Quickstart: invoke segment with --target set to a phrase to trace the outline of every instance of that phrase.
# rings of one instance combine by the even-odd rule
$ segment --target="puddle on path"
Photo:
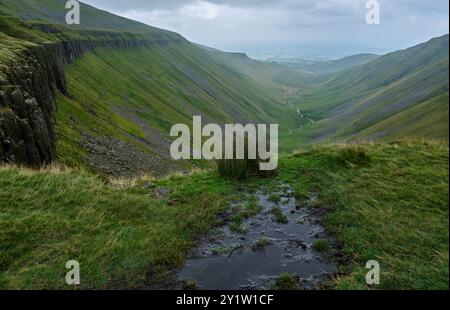
[[[260,290],[269,289],[273,283],[281,274],[286,273],[299,276],[305,289],[312,289],[322,281],[328,279],[328,274],[335,272],[335,264],[330,261],[323,255],[313,250],[312,246],[315,240],[327,238],[323,227],[319,225],[317,220],[307,208],[298,208],[293,192],[290,188],[285,187],[278,193],[281,201],[273,202],[273,196],[261,191],[255,193],[262,210],[259,214],[244,221],[246,230],[243,234],[231,230],[229,225],[217,228],[200,242],[185,265],[175,274],[177,281],[194,283],[198,289],[237,290],[248,290],[253,289]],[[274,207],[279,208],[288,220],[286,224],[278,223],[272,211]],[[269,244],[258,248],[254,246],[260,239]]]

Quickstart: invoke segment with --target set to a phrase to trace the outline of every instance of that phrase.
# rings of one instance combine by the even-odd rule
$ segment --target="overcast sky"
[[[381,11],[381,25],[368,25],[365,20],[367,11],[366,6],[367,0],[83,0],[81,1],[105,10],[158,27],[178,32],[192,41],[225,50],[248,52],[252,54],[268,52],[284,53],[309,52],[334,53],[341,52],[345,54],[368,51],[387,51],[405,48],[449,32],[449,7],[448,0],[379,0]]]

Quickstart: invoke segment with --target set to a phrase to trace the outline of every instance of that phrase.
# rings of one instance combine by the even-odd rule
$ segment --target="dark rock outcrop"
[[[12,64],[7,65],[3,72],[6,78],[0,78],[0,163],[5,162],[37,167],[53,162],[56,158],[56,145],[54,128],[56,111],[55,94],[58,91],[65,95],[68,94],[64,72],[64,65],[71,63],[77,58],[98,47],[116,49],[123,49],[137,47],[147,47],[153,45],[164,45],[170,43],[182,43],[182,41],[157,39],[147,40],[138,38],[118,36],[111,34],[99,33],[99,40],[75,40],[41,45],[29,48],[17,56],[17,60]]]
[[[9,67],[7,72],[8,84],[0,86],[0,162],[8,162],[33,166],[40,166],[56,160],[55,134],[54,129],[56,108],[54,95],[56,90],[66,93],[66,88],[63,67],[64,62],[59,56],[57,45],[47,45],[31,49],[21,55],[18,61]]]

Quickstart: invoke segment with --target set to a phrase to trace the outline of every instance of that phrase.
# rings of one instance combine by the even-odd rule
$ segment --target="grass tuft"
[[[240,160],[234,159],[232,160],[218,160],[216,161],[218,169],[219,174],[223,177],[240,180],[245,180],[251,175],[257,172],[259,168],[257,160]]]
[[[231,231],[237,232],[242,234],[246,232],[246,227],[244,223],[245,220],[257,215],[262,210],[262,206],[260,205],[256,196],[250,196],[244,205],[236,208],[234,216],[232,217],[232,221],[229,227]]]
[[[297,275],[291,275],[287,273],[283,273],[285,274],[280,275],[273,284],[271,288],[271,289],[276,290],[302,290],[300,279]]]
[[[324,253],[328,253],[332,248],[330,241],[325,239],[318,239],[320,240],[316,240],[313,244],[312,247],[315,251]]]
[[[263,237],[256,241],[252,248],[254,249],[252,250],[263,250],[268,246],[271,244],[271,240],[269,238],[265,237]]]
[[[338,155],[339,160],[349,165],[361,165],[370,162],[370,156],[368,147],[362,144],[352,144],[348,145],[343,145],[339,146],[339,150]]]
[[[280,224],[286,224],[289,222],[288,219],[288,218],[279,207],[274,207],[271,209],[271,213],[275,216],[275,221]]]

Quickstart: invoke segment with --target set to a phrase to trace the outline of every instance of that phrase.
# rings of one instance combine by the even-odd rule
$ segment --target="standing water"
[[[327,278],[329,274],[335,271],[335,265],[320,253],[314,251],[312,246],[315,241],[326,237],[324,228],[320,226],[308,208],[299,208],[291,188],[286,187],[276,195],[269,195],[261,191],[256,193],[256,200],[259,205],[259,213],[252,217],[243,220],[240,230],[228,225],[218,228],[201,241],[184,267],[177,272],[176,277],[179,282],[192,283],[199,289],[236,290],[247,290],[254,289],[259,290],[270,289],[275,280],[282,274],[297,275],[301,280],[302,287],[306,289],[312,289]]]

